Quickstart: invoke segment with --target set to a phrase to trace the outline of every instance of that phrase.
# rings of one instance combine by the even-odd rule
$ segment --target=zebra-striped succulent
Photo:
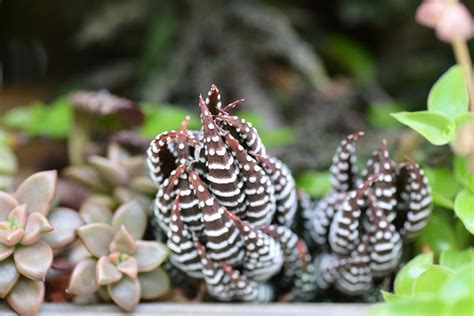
[[[152,142],[148,150],[148,163],[151,176],[158,189],[154,209],[155,219],[168,238],[167,244],[171,250],[171,263],[192,277],[204,279],[210,295],[220,300],[269,301],[273,296],[269,280],[281,271],[288,280],[298,280],[292,284],[294,296],[302,298],[313,291],[313,274],[311,260],[305,245],[291,230],[297,206],[297,199],[294,180],[289,170],[282,162],[268,154],[255,128],[243,119],[228,114],[242,99],[223,107],[218,89],[213,84],[205,101],[201,96],[199,102],[202,125],[202,131],[187,130],[187,118],[179,129],[159,134]]]
[[[309,232],[312,240],[322,254],[316,258],[314,264],[317,271],[317,286],[321,290],[333,287],[350,296],[365,295],[379,282],[390,275],[400,265],[403,242],[412,240],[426,224],[432,207],[432,200],[427,179],[419,165],[409,158],[401,164],[395,163],[389,156],[385,140],[368,161],[366,168],[359,177],[356,168],[355,143],[364,134],[360,132],[348,136],[341,144],[335,154],[330,168],[332,188],[328,194],[304,212],[306,230]]]

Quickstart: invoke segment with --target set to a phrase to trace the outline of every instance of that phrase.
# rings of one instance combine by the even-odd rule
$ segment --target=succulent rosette
[[[77,233],[86,251],[81,256],[73,271],[67,292],[73,294],[81,296],[89,296],[97,293],[104,300],[110,299],[123,309],[131,312],[141,299],[155,299],[163,295],[169,290],[170,282],[167,274],[160,266],[168,256],[168,250],[165,245],[159,242],[142,240],[147,224],[147,215],[138,201],[133,200],[121,205],[114,213],[103,205],[88,202],[81,208],[80,213],[86,224],[77,229]]]
[[[211,296],[222,301],[232,300],[265,302],[274,299],[274,290],[271,279],[283,273],[287,282],[277,282],[291,290],[295,299],[302,299],[314,290],[314,275],[310,257],[304,244],[291,229],[297,208],[297,198],[294,179],[285,164],[268,153],[257,132],[251,123],[229,113],[242,99],[223,107],[217,86],[213,84],[206,99],[199,99],[202,127],[200,131],[187,130],[188,117],[179,129],[159,134],[148,148],[148,162],[150,174],[158,189],[155,200],[154,213],[158,234],[162,231],[167,234],[167,244],[171,251],[171,262],[177,268],[194,278],[203,279]]]
[[[107,154],[105,157],[94,155],[87,158],[87,163],[83,165],[76,165],[66,168],[63,173],[65,177],[70,179],[88,189],[92,193],[89,199],[113,209],[133,199],[139,201],[143,209],[148,211],[153,197],[156,192],[156,189],[147,172],[146,159],[143,155],[133,155],[121,146],[116,143],[111,143],[107,149]]]
[[[323,198],[305,211],[306,230],[319,251],[324,252],[315,259],[318,289],[322,291],[332,287],[349,296],[369,296],[376,291],[377,287],[389,284],[393,273],[398,269],[401,262],[404,243],[411,241],[426,226],[432,207],[431,193],[427,178],[419,165],[409,158],[402,163],[398,164],[390,158],[385,140],[368,161],[365,170],[359,176],[356,166],[355,143],[364,134],[360,132],[348,136],[338,147],[330,168],[332,188]]]
[[[34,174],[25,180],[14,193],[0,192],[0,299],[5,299],[12,308],[20,314],[36,314],[44,299],[45,289],[44,281],[53,261],[53,249],[65,247],[76,239],[75,229],[83,223],[78,213],[73,210],[61,207],[51,210],[56,189],[57,177],[56,171],[46,171]]]

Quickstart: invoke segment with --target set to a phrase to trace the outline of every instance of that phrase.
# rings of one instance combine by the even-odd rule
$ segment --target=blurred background
[[[224,103],[246,98],[237,111],[256,125],[268,146],[297,173],[307,170],[325,170],[336,147],[342,138],[350,132],[364,130],[368,134],[361,142],[362,152],[369,156],[383,137],[387,138],[398,159],[422,141],[389,116],[392,111],[425,109],[429,89],[439,76],[454,63],[451,48],[437,40],[432,31],[415,23],[414,16],[418,1],[408,0],[345,0],[323,1],[301,0],[290,1],[276,0],[257,1],[181,0],[99,0],[63,1],[2,0],[0,6],[0,124],[6,128],[24,130],[29,137],[40,139],[46,136],[62,142],[69,131],[69,112],[63,108],[69,92],[79,89],[105,89],[140,103],[148,117],[140,133],[150,138],[163,130],[177,128],[186,113],[194,115],[192,126],[197,127],[197,96],[207,93],[212,82],[220,88]],[[59,157],[62,149],[44,143],[43,151],[50,153],[44,163],[46,167]],[[27,165],[36,152],[27,146],[19,150],[20,164]],[[431,147],[423,153],[415,150],[414,155],[427,155],[439,160],[444,155],[432,155],[433,150],[441,150]],[[57,149],[58,155],[51,155]]]

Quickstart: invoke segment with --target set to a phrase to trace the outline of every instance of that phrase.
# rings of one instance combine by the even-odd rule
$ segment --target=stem
[[[474,113],[474,90],[473,81],[472,64],[466,41],[458,39],[456,39],[452,44],[457,62],[463,69],[466,83],[469,97],[470,111]]]

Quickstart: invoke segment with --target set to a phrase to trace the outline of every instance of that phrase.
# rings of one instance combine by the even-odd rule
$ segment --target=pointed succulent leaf
[[[18,203],[17,202],[14,197],[7,193],[2,191],[0,191],[0,221],[3,221],[7,220],[8,216],[12,209],[16,207]]]
[[[137,260],[138,264],[138,272],[147,272],[152,270],[160,266],[163,261],[168,257],[169,251],[167,247],[163,244],[159,242],[151,241],[143,241],[139,240],[141,241],[136,241],[136,251],[134,256]]]
[[[77,264],[72,273],[68,289],[66,291],[67,293],[79,295],[90,295],[97,291],[99,286],[96,281],[96,267],[97,261],[91,258],[87,258],[82,260]]]
[[[88,160],[89,164],[93,166],[105,180],[113,185],[122,185],[127,181],[128,177],[127,172],[121,166],[106,158],[98,156],[91,156]]]
[[[99,285],[106,285],[111,284],[116,282],[122,278],[122,273],[111,263],[110,259],[106,256],[101,256],[98,261],[96,268],[96,280]]]
[[[24,234],[24,230],[22,229],[0,229],[0,244],[2,244],[9,247],[15,245],[20,241]]]
[[[30,245],[34,243],[39,240],[42,236],[42,234],[53,231],[53,228],[47,219],[43,214],[36,212],[29,214],[25,227],[25,232],[21,242],[22,245]]]
[[[45,287],[44,282],[32,280],[22,277],[18,279],[15,285],[6,298],[8,303],[18,314],[23,315],[36,315],[43,302],[45,293]]]
[[[104,193],[108,192],[109,188],[107,184],[103,180],[99,174],[97,170],[90,166],[73,166],[66,168],[63,172],[63,176],[85,187],[90,189],[95,192],[100,192]]]
[[[26,204],[22,204],[17,206],[12,210],[8,216],[8,220],[14,227],[19,228],[24,228],[24,227],[26,223],[28,212],[26,208]]]
[[[100,205],[109,209],[109,210],[113,210],[117,207],[117,203],[112,196],[104,194],[95,193],[90,195],[90,196],[87,200],[87,202],[91,202]]]
[[[79,213],[71,209],[63,207],[53,209],[48,218],[51,225],[54,229],[54,231],[48,233],[43,236],[43,240],[44,240],[53,248],[59,248],[66,247],[76,239],[76,229],[82,225],[83,225],[83,221],[80,216]]]
[[[26,277],[31,279],[40,281],[44,281],[53,261],[53,252],[50,246],[45,242],[39,239],[35,244],[27,246],[23,246],[15,250],[13,257],[16,265],[20,273]]]
[[[97,203],[93,201],[88,200],[84,202],[79,211],[82,218],[86,224],[95,223],[99,223],[110,224],[112,219],[113,214],[111,209],[100,203]]]
[[[128,232],[124,226],[121,226],[117,233],[116,233],[114,238],[109,247],[109,251],[111,252],[115,252],[117,251],[122,253],[131,254],[135,253],[136,248],[136,244],[134,238]]]
[[[139,274],[138,279],[140,283],[141,289],[141,299],[155,299],[162,296],[168,292],[170,288],[170,279],[167,273],[163,269],[159,267],[151,271]]]
[[[9,246],[3,245],[0,241],[0,261],[2,261],[9,257],[13,252],[15,248],[11,246]]]
[[[20,185],[15,193],[15,197],[19,203],[25,203],[27,206],[28,213],[38,212],[44,215],[48,214],[56,191],[57,173],[54,169],[50,171],[38,172],[29,177]]]
[[[3,299],[10,291],[15,284],[18,279],[20,275],[18,271],[12,258],[8,259],[0,262],[0,275],[2,276],[0,279],[0,299]]]
[[[152,195],[156,192],[156,188],[152,181],[149,177],[145,176],[139,176],[141,177],[136,177],[131,180],[130,183],[130,187],[133,189],[143,193]]]
[[[94,256],[98,258],[109,253],[108,248],[114,237],[114,232],[112,227],[108,225],[100,223],[93,223],[78,228],[77,233],[80,238],[90,253]]]
[[[136,279],[138,272],[138,267],[137,260],[133,257],[128,257],[128,258],[118,264],[117,269],[121,272],[125,274],[134,279]]]
[[[146,228],[147,222],[147,212],[141,204],[135,200],[133,200],[120,206],[116,211],[113,217],[112,222],[112,226],[117,230],[123,225],[133,238],[137,240],[142,238]]]
[[[133,279],[125,275],[121,280],[113,284],[108,285],[108,292],[114,302],[123,309],[129,312],[133,310],[139,302],[141,293],[140,283],[137,279]]]

